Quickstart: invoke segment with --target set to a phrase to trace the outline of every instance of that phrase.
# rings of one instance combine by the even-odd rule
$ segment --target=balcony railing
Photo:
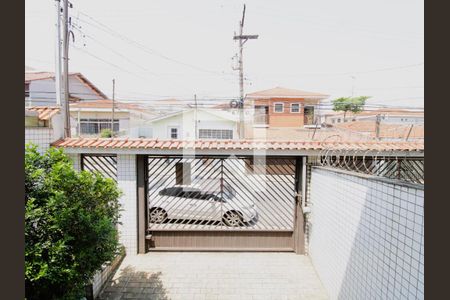
[[[254,117],[254,124],[259,125],[268,125],[268,115],[266,114],[255,114]]]

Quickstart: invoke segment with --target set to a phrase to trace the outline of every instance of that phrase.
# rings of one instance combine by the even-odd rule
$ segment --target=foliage
[[[61,150],[52,148],[43,154],[39,154],[35,145],[27,145],[25,153],[25,281],[26,299],[79,299],[84,291],[84,287],[96,272],[105,262],[113,259],[118,248],[118,238],[117,227],[119,216],[119,201],[120,192],[114,181],[86,171],[79,172],[75,171],[70,160]]]
[[[113,131],[110,129],[106,128],[106,129],[101,130],[100,134],[102,138],[109,138],[113,137]]]
[[[344,111],[344,119],[347,112],[350,111],[354,113],[358,113],[362,111],[364,107],[366,100],[370,98],[369,96],[360,96],[356,97],[343,97],[336,99],[332,101],[333,105],[333,110],[336,111]]]

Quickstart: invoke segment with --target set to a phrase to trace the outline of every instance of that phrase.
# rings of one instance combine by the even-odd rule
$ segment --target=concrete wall
[[[392,181],[382,180],[367,176],[360,176],[349,173],[314,167],[312,170],[309,202],[312,208],[309,224],[309,252],[314,266],[331,299],[424,299],[424,237],[423,228],[424,194],[421,186],[407,185]]]

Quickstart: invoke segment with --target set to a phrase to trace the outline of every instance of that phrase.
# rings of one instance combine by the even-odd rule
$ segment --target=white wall
[[[153,132],[153,138],[170,139],[168,128],[172,126],[179,128],[179,139],[195,139],[195,115],[193,110],[191,110],[185,112],[185,113],[166,118],[162,120],[156,121],[151,123],[151,127]],[[233,130],[233,138],[238,138],[237,127],[236,122],[219,117],[202,110],[198,110],[197,115],[197,129],[224,129]]]
[[[313,167],[311,178],[310,195],[309,201],[312,207],[309,228],[309,252],[314,266],[331,299],[424,299],[424,237],[423,228],[424,194],[421,186],[397,184],[392,181],[385,181],[366,176],[357,176],[342,172]]]
[[[119,189],[124,193],[119,200],[121,205],[122,210],[120,219],[121,225],[119,225],[119,239],[121,244],[123,244],[126,249],[126,253],[130,255],[137,254],[137,195],[136,191],[137,187],[136,159],[136,155],[123,155],[119,154],[117,157],[117,181]]]

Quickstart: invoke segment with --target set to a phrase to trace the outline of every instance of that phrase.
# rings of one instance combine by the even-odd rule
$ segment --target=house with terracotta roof
[[[320,122],[318,117],[320,113],[320,101],[329,98],[327,94],[280,87],[276,87],[271,89],[259,91],[247,94],[244,102],[245,132],[245,137],[257,139],[273,137],[277,139],[279,133],[295,132],[297,134],[291,135],[283,135],[282,139],[300,136],[311,135],[310,130],[320,126]]]
[[[45,72],[25,71],[25,106],[29,107],[34,106],[52,106],[56,105],[56,97],[55,76],[54,72]],[[82,74],[80,73],[69,73],[69,90],[70,100],[74,102],[77,101],[103,99],[107,99],[107,96]]]
[[[72,136],[99,136],[102,130],[107,129],[111,129],[111,122],[113,122],[113,129],[116,134],[120,135],[136,137],[151,137],[151,129],[145,123],[145,121],[156,117],[156,113],[137,104],[114,101],[107,99],[101,99],[90,101],[81,101],[70,104],[70,109],[71,119],[74,120],[72,127]],[[113,114],[113,103],[114,105],[114,117]]]
[[[63,138],[63,118],[61,112],[61,108],[56,106],[35,106],[31,107],[25,108],[25,143],[35,143],[38,147],[39,151],[44,151],[49,148],[51,143]]]
[[[254,126],[263,127],[294,127],[298,128],[302,127],[315,126],[317,107],[321,100],[328,98],[329,96],[325,94],[281,87],[276,87],[271,89],[259,91],[247,94],[245,99],[248,105],[254,109],[253,116],[250,120]]]

